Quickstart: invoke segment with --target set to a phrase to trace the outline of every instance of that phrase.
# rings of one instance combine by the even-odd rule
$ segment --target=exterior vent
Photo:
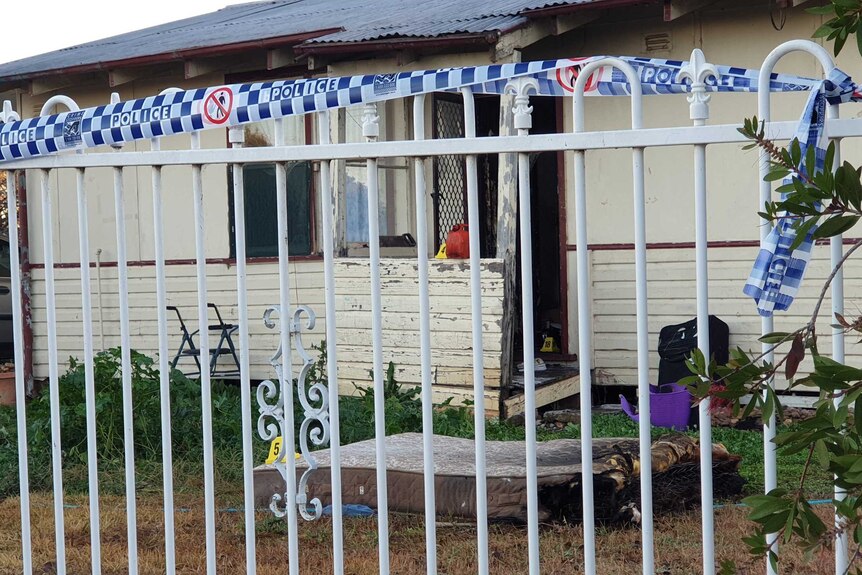
[[[665,52],[672,50],[672,43],[671,34],[667,32],[662,33],[648,34],[644,35],[644,50],[646,53]]]

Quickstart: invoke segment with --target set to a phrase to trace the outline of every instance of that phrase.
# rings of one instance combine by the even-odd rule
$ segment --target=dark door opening
[[[560,197],[563,189],[561,171],[562,155],[558,152],[543,152],[530,155],[530,166],[532,233],[533,297],[534,332],[531,337],[538,357],[557,360],[566,358],[567,352],[567,312],[564,290],[565,286],[564,263],[561,259],[561,243]],[[556,133],[559,127],[557,99],[548,97],[531,97],[533,127],[530,134]],[[521,324],[517,322],[516,347],[523,358]]]
[[[466,171],[465,158],[457,156],[436,156],[433,161],[434,188],[432,193],[434,217],[435,251],[444,243],[453,225],[468,222]],[[496,245],[497,197],[497,177],[498,155],[479,155],[477,161],[480,256],[486,258],[495,256]],[[464,137],[464,109],[461,95],[435,94],[433,112],[433,130],[435,139]],[[478,137],[498,135],[500,96],[475,95],[476,133]]]
[[[568,354],[565,257],[565,238],[561,236],[562,153],[544,152],[530,156],[534,314],[535,333],[531,335],[538,357],[554,360],[572,359]],[[466,170],[463,157],[439,156],[434,159],[434,214],[436,249],[444,242],[452,225],[467,221]],[[481,257],[496,257],[499,155],[480,155],[477,160],[479,191]],[[435,94],[433,113],[434,138],[464,137],[463,101],[459,95]],[[529,101],[533,109],[533,134],[555,133],[561,129],[562,110],[558,98],[534,97]],[[475,101],[477,137],[499,135],[500,96],[477,96]],[[520,255],[519,253],[515,281],[515,292],[511,300],[515,308],[513,366],[523,359],[521,313]]]

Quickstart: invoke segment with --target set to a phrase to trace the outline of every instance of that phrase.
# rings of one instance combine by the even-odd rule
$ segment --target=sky
[[[2,12],[4,24],[0,33],[0,63],[5,63],[71,46],[200,14],[215,11],[228,5],[245,3],[249,0],[149,0],[145,3],[134,0],[76,0],[72,2],[50,2],[50,9],[45,0],[5,0]]]

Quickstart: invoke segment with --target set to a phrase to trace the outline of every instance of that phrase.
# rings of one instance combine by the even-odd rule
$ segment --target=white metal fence
[[[242,131],[231,131],[231,149],[200,149],[196,133],[190,150],[160,151],[158,138],[147,152],[118,151],[60,155],[8,163],[8,210],[15,214],[18,192],[15,171],[34,170],[41,184],[52,441],[52,462],[57,574],[66,574],[67,543],[64,533],[63,451],[60,427],[53,221],[70,215],[53,213],[50,172],[71,170],[76,175],[81,266],[81,314],[86,382],[87,445],[92,573],[102,573],[93,362],[94,348],[87,213],[87,170],[113,169],[121,333],[129,573],[138,573],[138,556],[130,352],[134,343],[130,330],[123,171],[138,167],[151,168],[159,354],[164,480],[165,571],[176,573],[174,491],[172,483],[171,418],[164,245],[170,232],[164,229],[162,169],[171,166],[190,166],[197,272],[198,316],[201,356],[208,357],[207,284],[203,168],[212,165],[232,165],[235,214],[236,277],[241,375],[246,573],[256,573],[252,442],[283,435],[286,446],[299,441],[309,462],[308,442],[330,445],[331,455],[333,572],[352,572],[344,562],[336,321],[333,241],[334,211],[330,186],[333,160],[365,160],[367,164],[369,235],[378,238],[378,161],[389,158],[407,158],[414,163],[416,222],[427,222],[426,162],[435,155],[458,155],[466,158],[469,227],[479,230],[477,154],[517,153],[522,301],[533,302],[529,153],[563,150],[574,154],[582,451],[583,461],[592,460],[590,266],[588,261],[586,151],[623,148],[632,152],[639,396],[649,397],[646,230],[644,186],[645,150],[668,146],[687,146],[693,151],[696,233],[698,346],[709,356],[706,146],[744,141],[734,125],[706,125],[709,113],[705,81],[717,72],[697,50],[683,73],[691,80],[691,127],[642,129],[640,81],[628,63],[614,58],[592,63],[583,69],[574,88],[574,132],[529,136],[531,81],[517,78],[508,86],[515,97],[515,136],[476,138],[473,93],[463,89],[466,137],[439,141],[425,139],[425,96],[414,98],[414,140],[380,142],[376,104],[364,105],[362,143],[330,144],[329,113],[319,113],[319,144],[286,147],[280,123],[273,148],[242,148]],[[308,359],[298,374],[291,357],[303,354],[300,335],[310,318],[301,302],[291,300],[291,272],[288,266],[286,161],[308,160],[320,163],[320,180],[328,386],[300,390],[307,418],[296,438],[291,381],[299,376],[301,387]],[[260,386],[256,408],[250,394],[248,287],[242,166],[255,163],[273,163],[277,166],[279,269],[280,355],[276,357],[278,381]],[[425,520],[427,573],[438,572],[432,437],[432,383],[427,225],[417,225],[421,350]],[[631,129],[597,132],[585,131],[583,88],[592,71],[609,63],[625,73],[632,85]],[[526,418],[529,573],[540,574],[534,357],[532,305],[523,305]],[[207,573],[217,572],[216,519],[210,373],[201,370]],[[320,501],[307,501],[292,457],[280,466],[286,484],[282,499],[273,509],[288,521],[289,573],[299,573],[298,522],[320,515]],[[711,431],[709,401],[700,404],[703,573],[716,571],[713,523]],[[640,402],[642,573],[655,573],[652,501],[649,401]],[[375,394],[379,573],[390,573],[383,393]],[[479,573],[489,573],[489,539],[485,469],[485,419],[481,409],[475,413],[476,525]],[[478,233],[470,233],[473,377],[476,405],[483,405],[482,299]],[[27,436],[24,401],[17,402],[23,572],[33,574]],[[379,243],[370,241],[374,387],[381,391],[384,381]],[[592,474],[583,473],[584,571],[602,572],[597,565]],[[763,63],[760,85],[766,85],[773,67],[784,54],[801,50],[815,55],[827,73],[834,64],[822,47],[798,40],[777,48]],[[838,120],[835,106],[825,129],[832,140],[862,135],[862,121]],[[764,433],[767,491],[777,483],[773,417]],[[10,225],[13,282],[20,285],[17,223],[13,216]],[[776,140],[788,140],[794,135],[794,122],[771,122],[769,132]],[[16,341],[22,341],[22,304],[19,291],[13,290]],[[844,311],[841,274],[833,284],[833,311]],[[836,573],[845,573],[847,556],[846,540],[837,545]],[[769,120],[769,92],[760,92],[758,117]],[[843,342],[838,329],[834,338],[833,357],[843,360]],[[841,258],[841,237],[832,240],[832,262]],[[16,372],[18,398],[25,397],[23,372]],[[771,196],[770,183],[762,183],[760,203]],[[16,347],[16,363],[24,365],[23,349]],[[50,100],[45,111],[56,103],[74,106],[74,101]],[[756,201],[743,209],[755,219]],[[763,319],[763,333],[772,332],[771,320]],[[251,413],[261,410],[257,431]],[[768,165],[765,156],[760,161],[761,175]]]

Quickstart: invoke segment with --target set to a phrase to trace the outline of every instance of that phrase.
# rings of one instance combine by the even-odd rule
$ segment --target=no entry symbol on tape
[[[585,64],[578,64],[569,67],[557,69],[556,74],[558,82],[563,89],[568,92],[574,92],[574,87],[581,70]],[[588,77],[583,91],[588,92],[598,85],[598,79],[600,79],[602,70],[599,69]],[[586,58],[571,59],[578,62],[586,60]]]
[[[204,116],[207,121],[213,124],[223,124],[228,120],[233,106],[233,92],[228,88],[224,87],[215,90],[206,97],[204,104]]]

